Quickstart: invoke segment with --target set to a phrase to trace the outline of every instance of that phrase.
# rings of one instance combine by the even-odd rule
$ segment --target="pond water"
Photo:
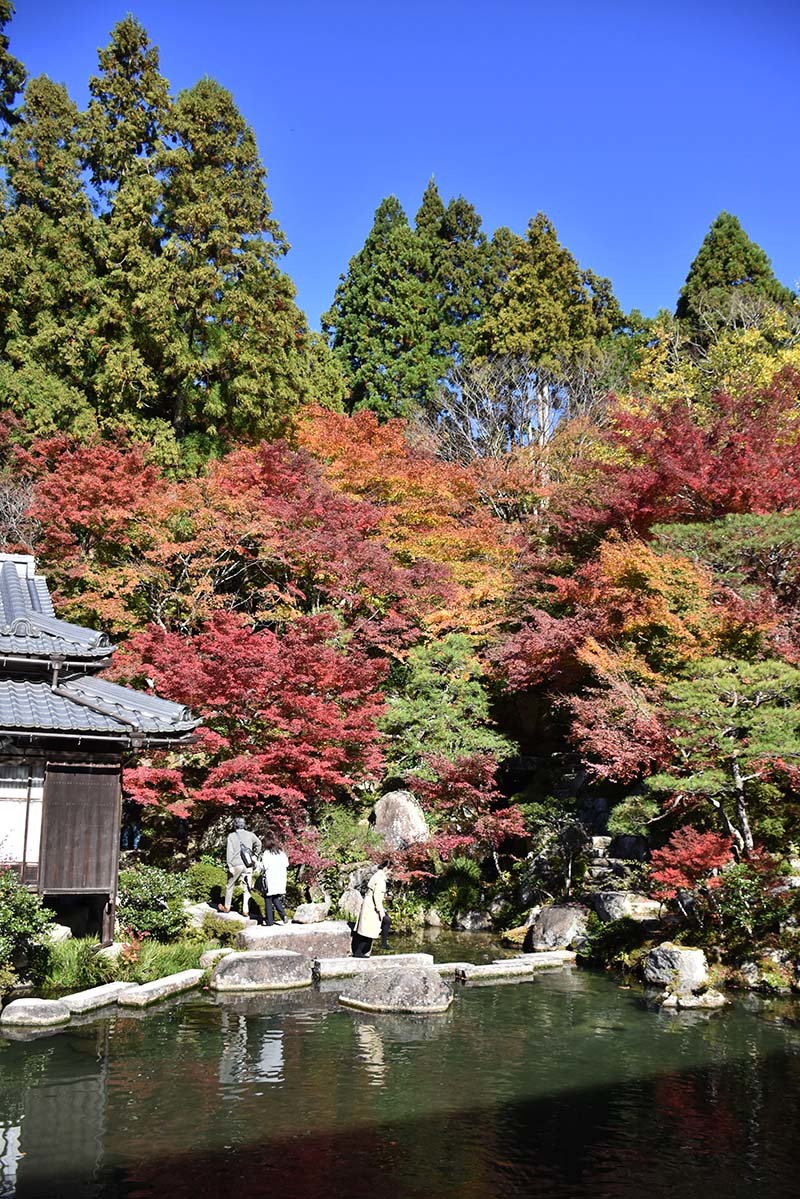
[[[448,1014],[428,1018],[368,1015],[337,1007],[337,985],[326,990],[212,1000],[198,995],[154,1013],[118,1013],[36,1041],[0,1041],[0,1196],[113,1199],[228,1195],[290,1199],[376,1194],[379,1198],[532,1196],[556,1199],[589,1194],[594,1199],[796,1196],[800,1189],[794,1156],[800,1124],[800,1028],[794,1027],[792,1005],[737,1004],[724,1012],[669,1014],[647,1008],[641,995],[597,974],[570,969],[540,976],[532,983],[460,988]],[[486,956],[474,940],[471,953],[456,945],[453,958]]]

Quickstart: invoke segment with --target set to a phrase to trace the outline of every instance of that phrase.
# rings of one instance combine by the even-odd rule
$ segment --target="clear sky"
[[[673,304],[711,220],[723,209],[736,213],[748,234],[765,249],[781,282],[797,290],[800,283],[800,0],[350,0],[15,0],[17,13],[7,31],[13,52],[30,71],[64,83],[81,107],[88,101],[87,83],[113,25],[131,10],[161,50],[161,68],[176,93],[208,74],[228,88],[257,135],[275,215],[294,247],[285,263],[313,328],[330,302],[339,276],[363,243],[381,198],[395,193],[412,219],[428,179],[434,175],[445,200],[460,193],[476,206],[488,233],[503,224],[522,234],[530,217],[544,210],[581,265],[610,277],[622,305],[649,314]]]

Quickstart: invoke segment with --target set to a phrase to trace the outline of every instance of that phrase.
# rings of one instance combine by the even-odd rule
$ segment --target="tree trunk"
[[[745,856],[749,856],[754,848],[754,843],[747,812],[744,790],[744,783],[737,758],[733,758],[731,764],[732,775],[734,783],[735,795],[736,817],[741,835]]]

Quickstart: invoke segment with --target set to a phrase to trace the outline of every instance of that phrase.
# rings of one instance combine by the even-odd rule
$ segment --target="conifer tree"
[[[382,201],[375,214],[374,223],[362,249],[351,259],[346,276],[342,276],[331,307],[323,317],[323,328],[341,362],[350,386],[349,406],[352,410],[371,409],[384,418],[411,413],[432,394],[440,369],[436,354],[436,313],[430,253],[412,231],[399,201],[393,196]]]
[[[14,13],[14,7],[10,0],[0,0],[0,121],[9,126],[15,123],[17,117],[14,102],[18,94],[22,92],[26,77],[26,72],[22,63],[9,53],[9,40],[4,31]]]
[[[3,150],[6,192],[0,246],[0,399],[20,413],[33,431],[45,433],[62,426],[90,431],[96,423],[84,390],[99,351],[94,339],[99,299],[95,263],[98,230],[83,188],[77,134],[78,112],[63,87],[43,76],[30,81],[17,119],[5,139]]]
[[[712,224],[691,266],[676,307],[676,315],[686,333],[699,344],[706,344],[717,330],[730,320],[735,308],[752,301],[786,306],[793,303],[795,296],[777,280],[768,257],[761,247],[751,241],[734,215],[722,211]]]
[[[591,352],[600,340],[621,326],[623,318],[608,281],[580,268],[572,254],[559,243],[554,227],[544,214],[540,213],[529,222],[526,237],[513,244],[511,269],[476,331],[474,349],[477,355],[487,357],[502,355],[523,356],[544,367],[552,368],[564,360],[573,360]]]

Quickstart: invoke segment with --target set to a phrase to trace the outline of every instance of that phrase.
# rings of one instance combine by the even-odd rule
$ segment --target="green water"
[[[198,996],[149,1015],[122,1013],[31,1042],[0,1041],[0,1195],[102,1197],[284,1196],[288,1199],[375,1193],[380,1199],[447,1196],[637,1197],[796,1196],[800,1191],[794,1157],[800,1124],[800,1034],[791,1005],[736,1005],[724,1012],[670,1014],[648,1009],[641,995],[597,975],[572,970],[543,975],[533,983],[459,989],[447,1015],[430,1018],[367,1015],[337,1007],[337,989],[212,1000]],[[473,959],[485,953],[474,940]]]

